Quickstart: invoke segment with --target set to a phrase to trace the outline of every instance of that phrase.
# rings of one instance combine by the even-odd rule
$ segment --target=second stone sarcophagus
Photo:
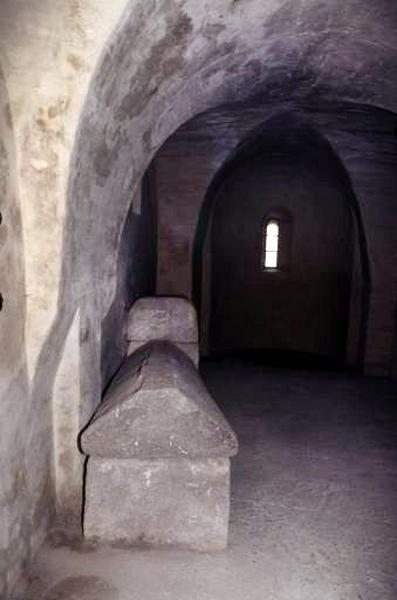
[[[128,357],[113,381],[104,399],[89,425],[81,436],[82,450],[88,455],[84,520],[85,538],[114,543],[182,546],[200,550],[216,550],[226,548],[228,531],[230,490],[230,459],[237,451],[237,440],[235,434],[210,396],[193,362],[175,345],[167,341],[152,341],[141,347]]]

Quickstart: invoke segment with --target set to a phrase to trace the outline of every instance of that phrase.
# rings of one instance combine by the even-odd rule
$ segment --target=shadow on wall
[[[348,342],[357,346],[349,352],[356,364],[362,363],[368,315],[370,277],[366,242],[358,203],[344,167],[326,139],[315,130],[309,121],[294,113],[284,113],[274,117],[251,133],[235,150],[213,180],[202,208],[196,232],[193,263],[194,299],[201,312],[202,335],[208,346],[203,350],[210,354],[239,349],[271,349],[325,356],[344,364]],[[266,269],[264,263],[265,223],[277,216],[280,229],[278,269]],[[349,324],[360,331],[355,340],[349,340]],[[353,271],[360,271],[358,279],[353,277]],[[288,214],[288,220],[279,216]]]
[[[0,288],[1,298],[0,321],[0,425],[0,598],[6,598],[11,594],[22,575],[25,564],[31,559],[44,536],[49,516],[49,504],[52,498],[50,467],[50,449],[51,441],[48,432],[50,421],[49,405],[30,393],[25,346],[25,324],[26,320],[24,254],[21,213],[16,180],[17,174],[14,134],[9,102],[3,74],[0,68]],[[43,431],[47,433],[47,445],[42,452],[35,452],[37,441]]]
[[[155,192],[152,169],[149,167],[133,199],[122,230],[117,263],[117,282],[114,300],[101,326],[101,359],[102,389],[104,389],[119,366],[126,353],[125,330],[127,311],[138,297],[154,295],[156,282],[157,242],[157,221]]]

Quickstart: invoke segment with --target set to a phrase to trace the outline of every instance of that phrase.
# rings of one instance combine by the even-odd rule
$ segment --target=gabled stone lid
[[[198,343],[198,331],[196,311],[193,305],[187,300],[183,298],[173,297],[148,297],[138,299],[133,305],[129,312],[127,328],[127,341],[139,341],[146,342],[157,339],[166,339],[169,341],[180,343]]]
[[[209,394],[199,373],[190,359],[175,345],[166,341],[156,341],[148,343],[129,356],[118,372],[93,418],[81,436],[81,446],[85,454],[113,458],[176,458],[227,457],[237,454],[238,446],[236,435]]]

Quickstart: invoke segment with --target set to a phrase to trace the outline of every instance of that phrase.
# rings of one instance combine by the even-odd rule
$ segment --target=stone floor
[[[204,365],[204,373],[209,387],[238,433],[241,449],[233,465],[230,546],[226,552],[212,555],[178,551],[130,550],[104,548],[90,549],[80,545],[47,545],[42,551],[31,574],[28,600],[381,600],[397,600],[397,482],[396,385],[384,380],[359,378],[352,375],[288,369],[267,368],[231,360]]]

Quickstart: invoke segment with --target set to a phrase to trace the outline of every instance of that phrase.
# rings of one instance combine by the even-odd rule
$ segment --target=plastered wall
[[[46,523],[51,497],[51,482],[49,473],[50,453],[35,434],[35,410],[40,408],[29,401],[29,382],[28,378],[25,335],[26,311],[26,296],[24,262],[24,245],[20,205],[16,181],[17,177],[15,141],[13,124],[8,95],[3,76],[0,70],[0,291],[1,295],[0,326],[0,420],[1,424],[0,447],[0,597],[5,599],[21,576],[23,563],[31,557],[45,534]],[[50,438],[50,408],[47,403],[40,426],[40,434]],[[31,498],[36,496],[38,501],[32,503]]]
[[[105,17],[92,26],[98,19],[97,4],[70,2],[2,2],[0,9],[0,49],[1,87],[0,91],[1,181],[0,209],[3,217],[0,229],[1,292],[3,296],[3,309],[0,314],[0,359],[1,377],[0,400],[0,598],[24,598],[23,574],[46,535],[48,525],[55,514],[56,463],[63,464],[63,485],[74,492],[73,477],[80,460],[76,442],[76,431],[82,426],[75,406],[80,406],[79,352],[80,334],[78,317],[66,316],[72,326],[68,341],[58,335],[56,344],[45,344],[58,309],[69,158],[73,148],[80,110],[95,63],[106,39],[119,17],[117,3],[104,5],[101,12]],[[63,438],[57,439],[53,408],[59,408],[55,421],[68,437],[73,436],[73,462],[65,460]],[[70,399],[72,416],[65,409]],[[57,443],[59,452],[53,451]]]

